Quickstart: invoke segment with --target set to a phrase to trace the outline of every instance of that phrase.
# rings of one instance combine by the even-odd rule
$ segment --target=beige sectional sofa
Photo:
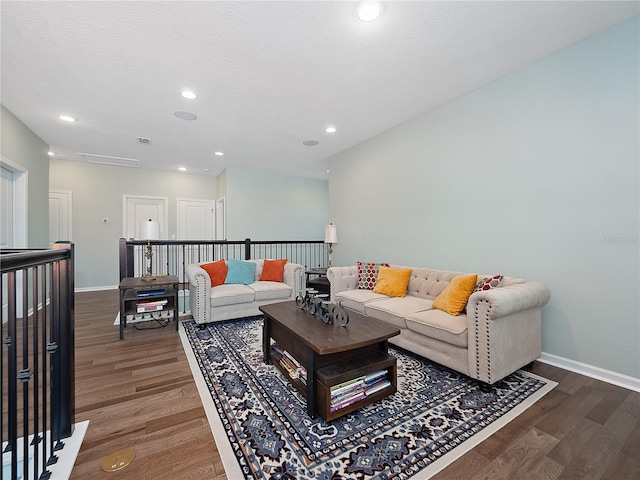
[[[207,323],[262,314],[258,308],[263,305],[279,302],[294,300],[300,291],[303,279],[304,268],[301,264],[285,263],[282,282],[268,281],[260,281],[264,260],[247,260],[256,264],[253,284],[225,284],[211,287],[211,280],[209,274],[198,264],[190,264],[186,266],[185,270],[189,283],[189,300],[192,316],[198,324]]]
[[[453,278],[465,272],[460,272],[390,265],[391,268],[412,268],[405,297],[390,297],[367,290],[358,290],[358,266],[330,267],[326,273],[331,286],[331,300],[349,309],[391,324],[400,328],[401,334],[389,339],[391,343],[453,369],[487,384],[492,384],[539,357],[541,353],[541,309],[550,299],[549,289],[541,283],[504,276],[501,287],[473,293],[469,298],[465,312],[457,316],[432,308],[433,302]],[[478,280],[491,275],[478,275]]]

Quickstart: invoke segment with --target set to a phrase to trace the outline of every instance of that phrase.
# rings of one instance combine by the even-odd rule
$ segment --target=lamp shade
[[[141,239],[146,240],[160,240],[160,225],[158,221],[152,221],[150,218],[149,220],[141,223]]]
[[[325,226],[325,237],[324,242],[332,244],[333,243],[337,243],[337,229],[336,225],[330,224]]]

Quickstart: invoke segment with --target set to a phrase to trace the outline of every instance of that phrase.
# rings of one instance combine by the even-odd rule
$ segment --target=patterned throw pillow
[[[502,284],[503,279],[503,275],[495,275],[491,277],[485,277],[480,280],[477,284],[475,288],[474,292],[484,291],[500,287]]]
[[[357,288],[365,290],[373,290],[376,284],[379,268],[380,266],[389,267],[389,263],[364,263],[359,261],[357,262],[358,270],[358,279]]]

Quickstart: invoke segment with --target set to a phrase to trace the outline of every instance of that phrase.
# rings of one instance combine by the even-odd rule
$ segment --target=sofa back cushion
[[[392,268],[413,268],[407,289],[407,294],[427,299],[434,300],[444,289],[451,280],[457,275],[468,274],[468,272],[452,271],[424,268],[391,265]],[[523,279],[515,278],[504,276],[502,286],[508,286],[521,283],[525,283]],[[491,274],[478,275],[478,278],[489,277],[495,274],[495,272]]]

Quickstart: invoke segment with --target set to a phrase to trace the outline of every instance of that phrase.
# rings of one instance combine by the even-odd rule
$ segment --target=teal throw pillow
[[[255,272],[256,264],[253,262],[248,262],[231,259],[227,260],[228,271],[224,283],[227,284],[250,284],[255,282]]]

